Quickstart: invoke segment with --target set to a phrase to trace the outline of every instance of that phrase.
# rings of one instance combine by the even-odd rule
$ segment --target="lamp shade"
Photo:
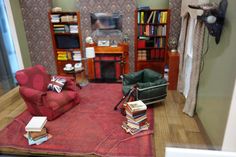
[[[86,53],[86,58],[95,58],[95,52],[94,47],[86,47],[86,51],[85,49]]]

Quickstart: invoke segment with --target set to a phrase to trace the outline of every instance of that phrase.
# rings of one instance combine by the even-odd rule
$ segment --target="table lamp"
[[[81,59],[86,61],[86,65],[87,64],[87,60],[90,59],[96,58],[95,57],[95,52],[94,47],[86,47],[85,50],[85,58],[83,58]],[[89,82],[87,76],[86,74],[86,76],[81,83],[81,86],[86,86]]]
[[[93,58],[95,58],[95,52],[94,47],[86,47],[85,51],[86,53],[86,59]]]

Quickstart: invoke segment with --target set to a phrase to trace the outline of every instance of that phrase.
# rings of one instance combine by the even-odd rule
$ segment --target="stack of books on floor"
[[[34,144],[38,145],[41,144],[46,141],[52,137],[52,135],[48,134],[45,125],[47,121],[47,117],[41,116],[34,116],[29,122],[26,126],[25,129],[26,133],[23,135],[27,138],[29,146],[30,145],[34,145]]]
[[[137,101],[129,102],[126,104],[124,104],[125,108],[126,116],[127,121],[123,122],[122,127],[126,132],[131,134],[132,135],[133,135],[139,132],[144,130],[148,130],[149,126],[149,124],[147,120],[147,113],[146,115],[147,106],[140,100]]]

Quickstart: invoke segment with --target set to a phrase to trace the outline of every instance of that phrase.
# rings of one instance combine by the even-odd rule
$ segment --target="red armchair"
[[[47,73],[44,67],[40,65],[35,65],[37,66],[30,67],[16,72],[16,78],[20,87],[19,90],[20,94],[24,100],[27,106],[28,111],[33,115],[38,116],[47,116],[47,120],[52,120],[58,117],[79,103],[78,87],[77,87],[73,77],[62,77],[66,79],[66,81],[65,85],[60,93],[58,93],[54,91],[49,91],[48,88],[48,84],[49,84],[51,80],[51,76]]]

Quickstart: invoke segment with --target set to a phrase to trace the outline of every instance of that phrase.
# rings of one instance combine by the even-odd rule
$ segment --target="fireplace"
[[[129,49],[128,44],[127,44],[121,43],[123,44],[119,44],[117,47],[105,46],[94,46],[95,51],[95,55],[96,57],[92,60],[88,60],[88,74],[89,80],[92,80],[98,82],[115,82],[120,81],[120,76],[123,74],[129,73],[129,63],[128,65],[129,60],[128,55]]]
[[[101,78],[106,82],[110,82],[111,80],[111,82],[116,80],[116,76],[115,63],[113,62],[102,62],[100,63],[101,65]]]
[[[97,82],[117,82],[119,79],[120,81],[120,75],[124,74],[123,73],[122,62],[122,55],[116,55],[112,54],[108,55],[104,55],[98,54],[94,60],[95,67],[94,65],[95,72],[94,76],[95,76],[94,80]]]

